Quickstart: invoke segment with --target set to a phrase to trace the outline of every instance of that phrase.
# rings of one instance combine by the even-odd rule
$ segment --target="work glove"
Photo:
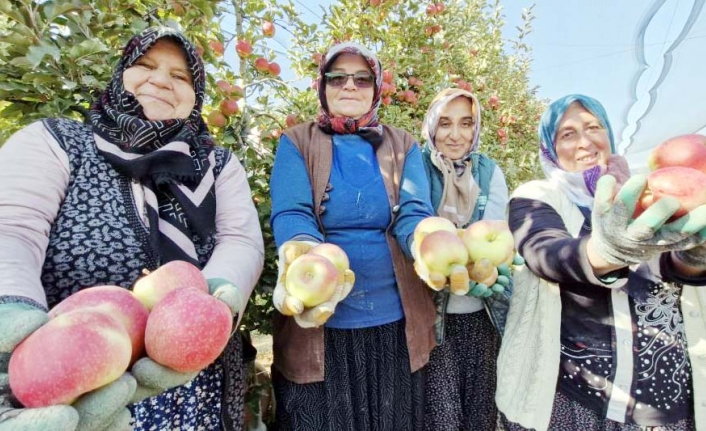
[[[157,396],[169,389],[186,384],[198,375],[199,371],[189,372],[180,372],[160,364],[148,357],[142,357],[132,367],[131,372],[137,382],[137,387],[131,400],[131,403],[137,403],[149,397]]]
[[[610,175],[604,175],[598,181],[594,198],[594,207],[592,213],[592,241],[595,252],[609,264],[623,266],[647,261],[666,251],[689,249],[702,242],[698,233],[706,227],[706,205],[700,206],[673,222],[666,223],[679,207],[679,203],[674,197],[663,197],[648,208],[637,219],[631,220],[636,205],[647,184],[646,175],[637,175],[630,178],[616,194],[616,179]]]
[[[81,396],[73,405],[59,405],[37,408],[23,408],[11,394],[7,372],[10,354],[18,344],[49,320],[47,313],[30,305],[21,303],[0,304],[0,431],[9,430],[41,431],[46,430],[74,430],[87,431],[110,430],[124,430],[129,428],[130,414],[126,407],[135,389],[135,380],[127,373],[113,383]]]
[[[494,284],[490,286],[470,280],[469,283],[469,289],[465,295],[468,296],[482,298],[486,298],[496,294],[503,294],[508,287],[512,285],[512,273],[515,266],[524,265],[524,259],[517,253],[510,264],[502,264],[497,267],[498,276]]]
[[[683,263],[688,266],[696,268],[706,268],[706,243],[701,242],[701,244],[689,249],[683,250],[679,250],[675,252],[675,257]],[[699,234],[706,242],[706,229]]]
[[[298,324],[304,328],[318,327],[325,323],[335,310],[335,306],[349,294],[354,284],[355,274],[349,269],[342,275],[334,293],[328,301],[307,309],[300,299],[288,294],[286,287],[286,274],[290,264],[297,258],[307,253],[318,244],[312,241],[298,241],[292,240],[284,243],[278,250],[278,274],[277,283],[273,292],[273,303],[276,309],[284,315],[293,316]]]
[[[300,241],[290,240],[281,245],[278,250],[278,273],[277,282],[273,294],[273,304],[278,311],[284,315],[291,316],[301,314],[304,310],[304,305],[301,300],[288,294],[285,286],[286,282],[286,275],[290,264],[298,257],[306,253],[318,244],[312,241]]]
[[[237,317],[243,308],[243,299],[239,289],[237,286],[229,281],[222,278],[209,278],[207,282],[211,295],[225,303],[229,308],[233,317]]]

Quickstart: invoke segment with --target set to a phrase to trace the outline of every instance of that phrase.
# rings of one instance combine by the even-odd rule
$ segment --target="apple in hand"
[[[500,220],[480,220],[473,223],[463,230],[460,235],[468,251],[470,261],[475,262],[484,258],[489,259],[496,266],[503,264],[510,264],[514,256],[514,239],[507,222]]]
[[[691,167],[702,172],[706,173],[706,136],[697,134],[687,134],[674,137],[665,141],[651,150],[648,159],[648,167],[654,171],[661,168],[675,166]]]
[[[125,328],[130,338],[132,346],[131,365],[144,354],[144,340],[145,328],[149,313],[148,309],[127,289],[119,286],[106,285],[87,288],[79,291],[66,298],[48,312],[51,319],[74,310],[91,308],[102,311],[116,318]]]
[[[420,253],[419,257],[431,272],[441,273],[445,276],[449,275],[453,266],[458,265],[465,266],[468,261],[468,252],[464,244],[455,231],[451,232],[440,230],[428,234],[422,241],[419,248]]]
[[[418,250],[425,236],[432,232],[441,230],[456,233],[458,229],[456,227],[451,221],[443,217],[436,216],[426,217],[419,222],[415,228],[413,237],[416,250],[413,251],[416,258],[418,255]]]
[[[190,287],[209,293],[207,281],[197,266],[185,261],[172,261],[162,265],[154,271],[149,272],[135,282],[132,290],[134,295],[138,299],[150,310],[167,294],[173,290],[182,287]]]
[[[10,358],[8,369],[10,388],[18,400],[26,407],[34,408],[60,404],[71,404],[81,395],[112,382],[122,375],[128,368],[131,358],[132,347],[130,338],[123,324],[116,318],[97,308],[86,308],[73,310],[56,316],[43,326],[38,329],[17,346]]]
[[[343,249],[332,243],[321,243],[311,249],[308,253],[320,255],[328,259],[335,267],[339,273],[339,284],[342,284],[345,280],[346,273],[350,268],[350,263],[347,255]]]
[[[680,166],[672,166],[655,170],[647,176],[647,186],[639,200],[632,218],[637,218],[641,213],[662,197],[669,196],[676,198],[680,202],[680,207],[668,221],[673,221],[701,205],[706,204],[706,174],[696,169]]]
[[[286,275],[285,287],[289,295],[299,299],[308,308],[313,307],[329,300],[334,294],[339,281],[339,272],[331,261],[325,257],[317,254],[307,253],[297,258],[292,262],[287,270]]]
[[[189,372],[200,371],[215,361],[225,348],[231,335],[233,321],[230,309],[224,302],[200,290],[184,287],[173,290],[155,305],[148,318],[145,334],[145,346],[148,356],[156,362],[180,372]]]
[[[468,270],[469,278],[475,282],[484,284],[489,287],[495,283],[498,277],[498,271],[496,266],[490,259],[482,258],[475,262],[468,265]]]

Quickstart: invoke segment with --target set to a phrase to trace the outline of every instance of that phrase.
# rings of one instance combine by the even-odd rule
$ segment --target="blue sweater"
[[[313,210],[312,188],[302,156],[287,136],[283,135],[276,155],[270,183],[272,202],[271,222],[277,246],[293,238],[309,237],[317,241],[337,244],[347,253],[356,276],[356,282],[350,295],[339,303],[334,314],[325,325],[336,328],[363,328],[381,325],[399,320],[404,316],[395,280],[392,261],[385,234],[392,221],[392,213],[373,147],[357,135],[333,135],[333,156],[330,183],[329,199],[321,204],[326,208],[322,216],[325,232],[319,232]],[[433,214],[430,202],[429,189],[419,149],[415,145],[406,156],[400,193],[400,207],[391,231],[407,256],[411,257],[410,246],[414,229],[420,220]]]

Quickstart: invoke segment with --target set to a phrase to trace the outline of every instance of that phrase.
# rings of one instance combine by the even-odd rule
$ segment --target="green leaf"
[[[45,56],[49,56],[56,61],[58,61],[61,55],[59,48],[52,44],[43,40],[39,42],[39,45],[34,45],[29,48],[28,53],[26,57],[32,67],[35,68],[39,66]]]

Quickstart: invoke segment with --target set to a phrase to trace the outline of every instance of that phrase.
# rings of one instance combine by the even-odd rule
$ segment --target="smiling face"
[[[130,67],[123,72],[123,82],[125,90],[134,95],[143,109],[145,117],[149,120],[154,121],[179,118],[184,119],[189,116],[196,102],[196,97],[186,55],[181,46],[167,38],[161,38],[151,48]]]
[[[599,120],[579,103],[575,102],[568,107],[559,123],[554,141],[557,156],[560,166],[568,172],[580,172],[598,165],[606,166],[611,153],[611,148],[608,133]]]
[[[437,149],[447,158],[451,160],[458,160],[467,155],[471,148],[475,129],[475,117],[472,110],[472,102],[466,97],[456,97],[444,106],[441,110],[434,137],[434,143]]]
[[[343,86],[339,87],[334,87],[327,84],[325,89],[326,97],[326,101],[329,113],[332,117],[350,117],[357,120],[371,110],[374,93],[374,87],[364,88],[359,88],[355,86],[352,78],[348,78]],[[353,54],[341,54],[336,58],[328,72],[337,72],[350,74],[363,73],[368,73],[373,74],[366,61],[362,56]]]

